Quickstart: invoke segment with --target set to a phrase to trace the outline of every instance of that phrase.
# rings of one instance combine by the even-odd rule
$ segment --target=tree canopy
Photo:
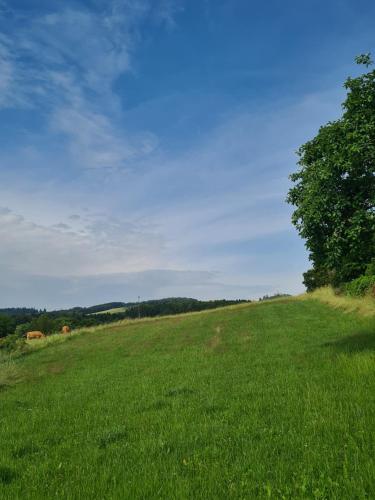
[[[308,290],[329,283],[336,285],[353,279],[364,273],[366,268],[375,256],[375,69],[355,78],[348,78],[345,83],[347,94],[343,107],[342,117],[321,127],[316,137],[302,145],[298,151],[300,169],[289,177],[295,185],[289,191],[287,201],[296,207],[291,219],[305,242],[314,268],[304,274],[304,282]],[[356,62],[370,67],[372,63],[369,53],[356,57]]]

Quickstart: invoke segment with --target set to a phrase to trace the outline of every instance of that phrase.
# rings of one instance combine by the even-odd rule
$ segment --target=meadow
[[[117,308],[113,308],[102,311],[98,311],[90,314],[93,314],[91,315],[109,314],[114,314],[121,313],[125,312],[127,308],[125,307],[115,307]]]
[[[235,306],[173,317],[101,326],[54,341],[19,358],[3,361],[3,384],[0,377],[0,498],[119,499],[193,499],[242,498],[361,499],[375,497],[375,307],[370,303],[362,310],[349,304],[330,304],[331,299],[327,294],[323,297],[308,296]]]

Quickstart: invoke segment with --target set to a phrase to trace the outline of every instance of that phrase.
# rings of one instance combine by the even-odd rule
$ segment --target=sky
[[[30,306],[50,309],[107,302],[182,296],[204,299],[253,299],[268,293],[303,293],[302,273],[309,268],[307,251],[289,219],[293,209],[284,202],[290,185],[288,175],[297,169],[296,149],[316,134],[320,125],[340,117],[344,79],[361,71],[354,63],[355,55],[375,50],[375,3],[371,0],[270,0],[266,2],[247,0],[0,0],[0,307]]]

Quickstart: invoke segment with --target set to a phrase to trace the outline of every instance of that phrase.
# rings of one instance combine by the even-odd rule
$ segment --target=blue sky
[[[256,2],[241,0],[100,0],[84,1],[0,0],[0,307],[22,305],[53,308],[110,301],[181,296],[204,298],[256,298],[266,293],[303,291],[302,274],[309,266],[305,247],[290,223],[291,208],[285,202],[290,173],[296,169],[295,149],[316,133],[320,125],[339,116],[344,95],[342,84],[347,76],[359,73],[352,60],[358,53],[374,51],[375,4],[369,0]]]

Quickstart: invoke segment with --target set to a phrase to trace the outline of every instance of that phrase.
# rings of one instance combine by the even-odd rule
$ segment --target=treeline
[[[124,307],[129,307],[134,305],[134,302],[129,303],[121,302],[110,302],[88,307],[76,307],[69,309],[56,310],[54,313],[63,314],[69,313],[69,314],[73,313],[92,314],[104,312],[113,309]]]
[[[36,316],[42,313],[44,311],[33,308],[19,307],[21,308],[4,308],[0,309],[0,314],[4,314],[8,316],[15,317],[27,317]]]
[[[50,311],[22,308],[0,309],[0,340],[11,336],[13,340],[24,337],[26,332],[36,330],[49,334],[61,331],[62,326],[66,325],[73,329],[104,324],[126,319],[134,319],[140,317],[150,317],[170,315],[216,308],[243,302],[243,300],[222,300],[202,301],[190,298],[168,298],[159,300],[152,300],[136,303],[113,302],[89,307],[79,307],[63,310]],[[125,311],[106,313],[106,310],[124,307]],[[7,346],[11,339],[0,341],[0,346]]]
[[[124,314],[128,318],[136,318],[140,315],[142,317],[151,317],[167,315],[171,315],[217,308],[240,303],[247,301],[241,300],[224,300],[200,301],[196,299],[188,298],[165,298],[167,299],[145,301],[139,304],[139,306],[136,304],[131,307],[128,307]]]

